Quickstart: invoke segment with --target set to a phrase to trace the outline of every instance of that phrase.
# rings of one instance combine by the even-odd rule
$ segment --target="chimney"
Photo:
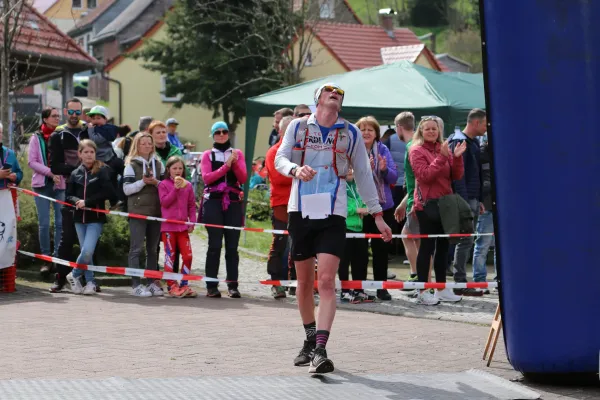
[[[379,9],[379,20],[381,26],[391,38],[394,38],[394,17],[396,13],[393,9],[389,8],[384,9]]]

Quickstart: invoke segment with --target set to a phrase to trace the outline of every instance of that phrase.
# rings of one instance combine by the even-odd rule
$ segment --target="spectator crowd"
[[[214,146],[202,153],[199,163],[204,188],[197,202],[191,179],[191,170],[182,157],[195,146],[180,140],[177,120],[158,121],[148,116],[141,117],[136,131],[109,123],[109,111],[101,105],[86,110],[77,98],[66,101],[64,109],[51,108],[43,109],[40,128],[30,137],[27,163],[33,172],[31,187],[36,193],[69,203],[74,207],[63,206],[35,196],[39,228],[40,253],[83,264],[95,264],[95,250],[106,221],[106,215],[89,209],[117,209],[136,214],[173,220],[239,227],[244,225],[243,190],[245,184],[252,190],[269,190],[272,229],[288,229],[288,206],[294,178],[277,172],[275,159],[289,125],[297,119],[307,120],[313,113],[308,105],[300,104],[293,109],[284,108],[274,113],[273,129],[268,138],[269,148],[265,156],[253,160],[252,176],[248,176],[244,153],[231,145],[228,125],[222,120],[213,124],[210,131]],[[354,123],[362,135],[370,166],[369,179],[373,180],[385,223],[399,234],[442,234],[447,232],[442,204],[445,197],[455,194],[461,198],[468,209],[471,232],[493,233],[491,190],[491,167],[486,134],[486,112],[476,108],[469,113],[466,126],[444,139],[444,120],[435,116],[425,116],[418,122],[410,111],[399,112],[394,121],[394,127],[383,132],[379,122],[372,116],[365,116]],[[492,236],[463,237],[455,243],[447,238],[402,239],[390,245],[382,239],[347,238],[339,264],[339,280],[367,280],[370,263],[374,281],[385,281],[396,276],[388,270],[390,255],[401,245],[410,267],[409,282],[429,282],[433,270],[436,282],[444,282],[452,275],[455,282],[467,282],[467,262],[473,257],[473,281],[487,281],[486,255],[493,244]],[[164,252],[164,272],[192,273],[193,256],[190,238],[195,226],[129,218],[130,244],[127,267],[159,270],[159,253]],[[227,295],[239,299],[238,275],[240,231],[208,227],[208,249],[204,257],[206,277],[218,278],[222,249],[224,245]],[[379,233],[374,216],[369,213],[354,180],[356,172],[350,167],[346,176],[347,214],[345,229],[348,233]],[[41,274],[56,274],[50,292],[61,292],[68,283],[73,293],[90,295],[101,291],[93,273],[60,265],[43,264]],[[266,269],[272,280],[297,279],[288,236],[273,234]],[[175,297],[197,297],[197,292],[184,281],[142,280],[133,277],[131,295],[141,297],[169,295]],[[481,296],[490,292],[480,289],[415,290],[412,294],[418,304],[435,305],[442,301],[455,302],[466,296]],[[12,150],[0,146],[0,190],[22,181],[22,171]],[[343,289],[340,294],[341,302],[356,303],[393,300],[387,290],[379,289],[374,297],[360,290]],[[275,299],[295,294],[295,287],[272,286],[271,291]],[[217,282],[207,282],[207,297],[221,298]],[[53,249],[51,245],[51,209],[54,215]],[[74,244],[79,244],[80,254],[73,256]],[[61,125],[62,115],[67,121]]]

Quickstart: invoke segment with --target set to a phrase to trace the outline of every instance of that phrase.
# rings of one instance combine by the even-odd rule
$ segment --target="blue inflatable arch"
[[[526,374],[559,374],[598,373],[600,344],[600,0],[481,0],[482,33],[490,145],[492,150],[495,184],[494,195],[502,312],[507,353],[514,368]]]

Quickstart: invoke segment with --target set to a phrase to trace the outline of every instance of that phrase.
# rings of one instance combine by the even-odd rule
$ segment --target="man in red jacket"
[[[292,183],[292,178],[279,174],[275,168],[275,156],[281,144],[283,135],[289,124],[295,118],[291,116],[286,116],[280,120],[278,130],[278,142],[267,151],[265,162],[270,184],[270,204],[273,211],[272,216],[272,223],[273,229],[280,230],[287,230],[288,215],[287,209]],[[287,279],[283,276],[283,263],[288,261],[284,259],[288,236],[273,234],[273,238],[269,254],[267,265],[267,271],[270,275],[272,280]],[[281,286],[273,286],[271,290],[274,299],[286,297],[285,287]]]

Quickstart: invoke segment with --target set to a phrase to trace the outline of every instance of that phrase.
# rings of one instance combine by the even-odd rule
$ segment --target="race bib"
[[[332,198],[330,193],[319,193],[306,195],[301,196],[301,210],[303,218],[308,218],[312,220],[325,219],[329,217],[331,210],[331,198]]]

